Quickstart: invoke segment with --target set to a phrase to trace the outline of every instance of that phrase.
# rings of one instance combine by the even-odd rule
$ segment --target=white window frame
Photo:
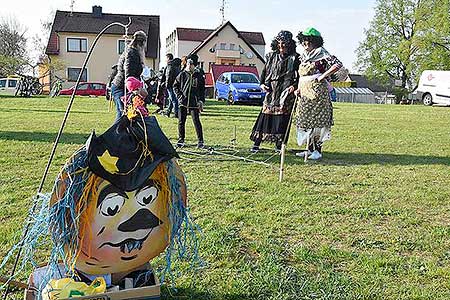
[[[82,67],[76,66],[67,66],[66,69],[66,77],[68,82],[76,82],[76,80],[74,81],[70,81],[69,78],[69,69],[80,69],[81,71]],[[85,68],[86,72],[86,81],[84,82],[89,82],[89,71],[87,67]],[[80,81],[80,83],[82,83],[85,81]]]
[[[124,52],[126,48],[126,43],[125,39],[118,39],[117,42],[117,54],[120,55],[123,53],[120,53],[120,42],[123,41],[125,45],[124,46]]]

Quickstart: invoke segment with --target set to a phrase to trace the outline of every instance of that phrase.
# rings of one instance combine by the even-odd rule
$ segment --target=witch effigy
[[[165,251],[165,264],[160,272],[164,275],[169,274],[173,260],[188,258],[195,261],[197,257],[197,226],[193,223],[188,210],[186,178],[177,162],[178,154],[160,128],[155,117],[143,115],[137,110],[123,116],[102,135],[91,134],[85,145],[73,154],[64,166],[57,177],[51,193],[38,195],[38,208],[31,216],[30,230],[2,262],[1,269],[18,247],[22,248],[23,255],[20,265],[23,271],[29,262],[34,268],[29,278],[25,299],[62,299],[106,292],[113,288],[117,290],[142,287],[155,284],[155,274],[149,263],[153,259]],[[43,267],[38,264],[39,252],[43,249],[51,249],[48,261]]]

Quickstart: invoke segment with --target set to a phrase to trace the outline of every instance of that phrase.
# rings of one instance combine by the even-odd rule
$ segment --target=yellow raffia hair
[[[66,261],[71,261],[72,263],[71,269],[74,269],[76,260],[81,252],[81,246],[87,234],[88,240],[92,240],[92,231],[89,225],[90,221],[94,217],[96,206],[95,201],[98,197],[98,187],[102,180],[102,178],[92,173],[87,181],[82,195],[77,204],[76,209],[76,213],[79,217],[79,231],[78,235],[79,239],[78,248],[74,251],[67,251],[67,255],[71,256],[71,252],[76,254],[73,260],[72,257],[66,257]],[[90,255],[90,248],[87,253]]]

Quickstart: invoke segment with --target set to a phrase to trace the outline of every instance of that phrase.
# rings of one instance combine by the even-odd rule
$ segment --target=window
[[[235,50],[235,44],[231,43],[230,44],[230,50]]]
[[[121,55],[125,50],[125,40],[118,40],[118,54]]]
[[[249,64],[249,66],[256,67],[256,64]]]
[[[87,39],[85,38],[67,38],[67,52],[87,52]]]
[[[226,43],[220,43],[220,50],[225,50],[226,48]]]
[[[67,71],[67,75],[68,81],[73,82],[77,81],[81,68],[68,68]],[[81,79],[82,83],[83,81],[86,82],[87,80],[87,69],[85,69],[82,75]]]
[[[251,74],[233,74],[231,77],[231,82],[234,83],[259,83],[259,82],[255,75]]]
[[[8,82],[8,87],[11,88],[15,88],[17,83],[17,80],[13,79],[9,79]]]
[[[79,84],[78,89],[79,90],[87,90],[89,85],[85,83],[83,84]]]
[[[92,89],[97,90],[101,90],[106,88],[101,84],[94,83],[93,85],[92,83]]]
[[[6,86],[6,80],[0,80],[0,88],[5,88]]]
[[[204,70],[204,62],[202,61],[198,63],[200,69]]]

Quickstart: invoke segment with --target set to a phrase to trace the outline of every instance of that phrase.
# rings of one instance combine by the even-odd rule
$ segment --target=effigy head
[[[93,133],[85,146],[74,154],[58,176],[51,198],[50,207],[53,216],[50,228],[55,245],[61,246],[68,261],[68,265],[77,270],[89,274],[104,274],[130,271],[146,263],[163,252],[179,230],[181,224],[186,216],[187,196],[184,174],[175,159],[177,155],[171,144],[160,129],[154,117],[147,117],[141,122],[132,123],[125,117],[98,138]]]

